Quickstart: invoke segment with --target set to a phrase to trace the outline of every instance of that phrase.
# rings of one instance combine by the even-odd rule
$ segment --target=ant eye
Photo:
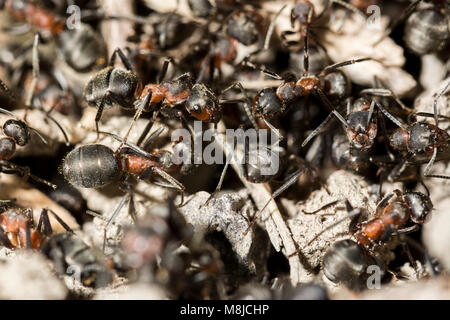
[[[196,113],[200,114],[202,112],[202,108],[198,105],[194,105],[193,107],[193,111]]]

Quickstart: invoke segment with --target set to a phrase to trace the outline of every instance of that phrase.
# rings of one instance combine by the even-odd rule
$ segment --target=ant
[[[57,39],[58,49],[64,60],[71,68],[77,72],[87,72],[102,67],[106,62],[106,46],[100,35],[89,25],[81,21],[74,29],[67,28],[66,18],[45,8],[34,1],[20,0],[4,0],[0,2],[0,10],[5,9],[13,17],[18,20],[25,21],[29,26],[34,27],[40,31],[51,35],[53,39]],[[102,17],[105,18],[120,18],[124,19],[124,17]],[[96,12],[96,16],[102,16],[101,12]],[[82,14],[80,18],[87,19]]]
[[[422,8],[417,10],[416,9],[423,0],[415,0],[404,10],[402,16],[391,25],[386,33],[377,43],[378,43],[386,37],[390,35],[393,30],[405,19],[407,18],[404,29],[404,40],[407,47],[410,51],[417,55],[422,55],[439,51],[446,47],[449,42],[450,36],[450,28],[448,25],[449,18],[448,13],[448,0],[427,0],[431,3],[431,7]]]
[[[305,175],[310,175],[314,181],[318,181],[325,189],[329,193],[328,189],[319,178],[317,170],[307,161],[297,156],[293,155],[289,157],[291,161],[291,167],[296,168],[293,172],[289,172],[290,170],[286,170],[287,176],[282,182],[280,186],[274,191],[262,209],[257,212],[252,219],[247,228],[243,233],[244,237],[248,233],[269,204],[270,202],[275,200],[275,198],[281,194],[296,182],[301,177]],[[258,158],[256,163],[249,162],[245,164],[244,176],[246,180],[252,183],[266,183],[274,180],[274,178],[280,174],[281,170],[272,175],[262,174],[264,166],[270,165],[273,155],[273,151],[267,148],[267,151],[262,154],[260,150],[256,151]]]
[[[108,135],[121,142],[121,145],[115,152],[107,146],[100,144],[90,144],[78,147],[69,152],[64,159],[62,167],[62,173],[67,181],[76,186],[84,188],[99,188],[111,184],[116,181],[121,181],[123,186],[127,191],[112,215],[105,227],[105,241],[106,239],[106,231],[127,201],[129,201],[130,216],[135,220],[134,203],[133,196],[130,187],[125,181],[128,175],[136,175],[140,180],[149,181],[154,176],[158,176],[168,183],[153,181],[154,184],[164,187],[177,190],[181,195],[181,200],[180,207],[184,202],[184,185],[168,173],[180,169],[180,166],[174,163],[174,156],[171,152],[164,150],[156,151],[149,153],[137,146],[126,141],[117,135],[105,132],[99,132]],[[158,136],[163,130],[159,130],[148,138],[145,144],[147,145]]]
[[[27,145],[31,138],[30,131],[34,132],[42,141],[44,144],[48,144],[47,140],[40,134],[38,130],[29,126],[23,121],[18,119],[16,115],[4,109],[0,108],[0,112],[7,114],[14,118],[6,121],[3,125],[3,130],[5,137],[0,138],[0,172],[8,174],[17,174],[26,179],[31,178],[36,181],[44,184],[56,190],[56,185],[38,177],[31,173],[29,168],[16,165],[10,162],[9,159],[13,157],[15,153],[17,145],[22,147]],[[56,121],[51,116],[47,115],[53,121],[59,126]],[[64,130],[61,131],[65,134]]]
[[[40,249],[49,236],[53,233],[48,214],[50,212],[60,225],[67,231],[73,233],[70,227],[55,213],[51,210],[47,208],[42,209],[37,226],[34,225],[33,212],[32,208],[25,209],[15,205],[8,208],[0,214],[0,241],[2,245],[10,249],[21,248],[36,249]]]
[[[377,117],[373,115],[378,115],[375,111],[375,106],[390,120],[399,126],[403,125],[379,103],[374,100],[370,102],[364,98],[359,98],[352,104],[349,100],[347,104],[347,115],[344,119],[339,112],[334,109],[323,122],[306,138],[302,144],[302,148],[314,137],[319,133],[322,129],[331,119],[333,114],[340,122],[346,131],[350,146],[350,153],[352,148],[367,152],[374,144],[378,131],[378,124]],[[361,91],[366,93],[373,92],[380,92],[378,91],[368,91],[373,89],[371,89]],[[382,121],[382,127],[385,132],[385,125]]]
[[[225,101],[218,98],[234,87],[238,87],[244,96],[248,100],[246,93],[241,84],[237,82],[232,84],[217,95],[203,83],[194,83],[190,73],[183,74],[172,80],[162,82],[172,58],[166,58],[159,75],[157,84],[149,83],[143,88],[130,63],[119,47],[113,53],[108,66],[93,76],[86,85],[84,92],[84,96],[90,106],[98,108],[95,120],[97,132],[100,119],[104,108],[109,107],[116,103],[126,109],[131,105],[137,110],[124,139],[125,141],[134,123],[143,111],[154,111],[153,118],[160,112],[166,115],[170,115],[174,113],[186,122],[184,114],[173,107],[182,105],[191,116],[200,121],[217,123],[222,115],[222,105]],[[127,70],[113,66],[117,55],[119,56]],[[159,107],[155,111],[154,107]]]
[[[339,0],[328,0],[324,9],[316,17],[314,12],[315,8],[312,2],[308,0],[296,0],[290,12],[290,20],[292,29],[294,29],[297,22],[299,25],[299,31],[286,30],[281,33],[281,39],[284,45],[289,48],[290,47],[298,45],[299,41],[288,40],[287,37],[298,33],[304,41],[304,47],[307,48],[307,38],[311,37],[315,44],[319,46],[326,52],[325,48],[321,46],[312,30],[321,27],[316,24],[320,20],[329,9],[334,2],[357,14],[366,18],[364,14],[356,7],[346,2]]]
[[[306,46],[304,58],[304,75],[296,80],[294,75],[284,78],[260,66],[257,66],[248,61],[244,61],[244,65],[257,69],[278,80],[283,80],[276,90],[269,88],[262,89],[254,98],[253,103],[253,111],[256,117],[261,118],[268,127],[272,129],[275,127],[268,120],[279,116],[285,113],[290,104],[302,97],[306,97],[313,94],[318,96],[322,102],[330,111],[334,110],[330,100],[340,100],[348,96],[350,89],[350,83],[348,79],[339,68],[373,59],[367,58],[355,59],[337,63],[326,67],[316,75],[309,75],[308,49]]]
[[[343,283],[347,286],[354,289],[361,289],[367,284],[367,280],[370,275],[367,271],[369,266],[381,266],[377,259],[373,256],[362,246],[353,240],[346,239],[334,242],[323,256],[322,263],[322,269],[325,276],[331,281],[335,283]]]
[[[439,118],[449,120],[449,118],[438,114],[437,105],[438,100],[450,86],[450,81],[437,95],[433,102],[433,113],[418,112],[410,115],[429,117],[434,117],[434,125],[429,123],[416,121],[411,124],[406,125],[396,122],[399,127],[389,138],[389,143],[395,150],[406,151],[407,154],[400,163],[389,176],[391,180],[398,174],[413,156],[424,155],[428,162],[424,170],[424,176],[434,178],[450,179],[450,177],[442,175],[436,175],[430,174],[431,169],[437,157],[438,152],[442,152],[448,149],[450,137],[446,131],[439,128]]]
[[[132,268],[140,268],[146,264],[155,261],[156,255],[160,255],[164,250],[171,249],[177,244],[189,241],[193,233],[192,227],[188,225],[184,217],[175,206],[172,198],[166,204],[152,206],[144,217],[137,222],[135,226],[126,228],[124,237],[120,243],[126,255],[129,256],[129,263]],[[144,247],[139,245],[140,241],[146,241],[149,245]],[[162,224],[165,227],[161,228]]]
[[[56,16],[51,12],[43,8],[31,1],[23,0],[2,0],[0,3],[0,10],[6,9],[13,18],[20,20],[24,20],[31,25],[46,31],[51,34],[54,35],[61,33],[64,28],[65,21],[66,20]]]
[[[322,269],[325,276],[331,281],[335,283],[342,283],[352,289],[361,290],[367,287],[367,280],[371,273],[369,267],[372,266],[377,266],[381,272],[380,276],[383,277],[386,270],[395,276],[395,273],[387,268],[386,264],[379,260],[377,256],[372,255],[365,247],[350,239],[346,239],[337,241],[330,246],[323,257],[322,262]],[[416,250],[422,253],[431,276],[436,276],[438,272],[435,264],[422,245],[418,243],[410,237],[403,237],[404,245],[408,245],[412,247]],[[412,256],[407,257],[412,261]],[[409,254],[409,251],[405,251]]]
[[[402,192],[398,188],[383,198],[377,205],[375,213],[375,217],[368,221],[362,223],[358,223],[357,219],[353,219],[350,225],[350,232],[358,244],[368,247],[373,244],[387,242],[392,235],[410,233],[418,230],[419,226],[425,222],[426,218],[431,211],[433,207],[431,200],[428,196],[421,193],[412,191]],[[335,222],[320,232],[308,242],[308,246],[324,233],[342,222],[348,218],[359,216],[363,213],[363,209],[359,208],[353,208],[347,200],[346,207],[349,214],[345,217]],[[335,201],[323,207],[327,207],[339,201]],[[287,257],[291,257],[299,253],[295,252]],[[407,226],[409,222],[413,222],[411,226]]]
[[[85,286],[98,288],[107,286],[112,282],[113,276],[110,270],[107,256],[106,261],[100,256],[98,252],[90,247],[72,232],[55,234],[49,238],[42,247],[42,253],[51,260],[54,264],[58,273],[62,275],[69,274],[75,277],[79,276],[79,281]]]

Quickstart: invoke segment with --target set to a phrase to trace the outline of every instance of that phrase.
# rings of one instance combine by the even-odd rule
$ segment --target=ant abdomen
[[[139,80],[134,72],[119,68],[111,67],[107,67],[96,74],[90,79],[85,88],[84,93],[85,98],[89,105],[97,107],[97,108],[103,103],[105,107],[110,107],[115,103],[119,104],[122,108],[134,108],[133,104],[136,98],[136,95],[139,88]]]
[[[449,39],[450,32],[450,28],[448,24],[448,18],[444,14],[437,10],[431,8],[414,12],[408,19],[405,26],[404,40],[409,49],[416,54],[421,55],[438,51],[444,48]]]
[[[109,148],[100,144],[92,144],[79,147],[73,150],[65,157],[63,165],[63,173],[66,180],[77,186],[85,188],[97,188],[105,186],[117,179],[120,174],[119,165],[118,161],[113,151]]]
[[[30,133],[28,129],[28,126],[22,121],[13,119],[9,119],[4,123],[3,128],[4,133],[8,136],[14,139],[17,145],[22,146],[24,146],[29,142],[30,138]]]
[[[365,285],[368,277],[367,268],[372,265],[378,265],[375,259],[369,254],[365,248],[352,240],[347,239],[345,240],[337,241],[328,249],[323,258],[322,265],[324,275],[331,281],[335,283],[342,283],[351,288],[358,289]]]

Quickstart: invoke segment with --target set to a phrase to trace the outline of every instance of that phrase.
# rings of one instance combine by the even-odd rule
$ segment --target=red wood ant
[[[291,47],[300,43],[302,38],[304,41],[304,47],[306,48],[307,37],[311,37],[316,44],[326,51],[320,44],[317,39],[312,30],[317,27],[316,23],[321,19],[331,6],[334,3],[338,4],[355,13],[365,18],[365,15],[356,7],[352,4],[339,0],[327,0],[326,6],[316,17],[314,12],[315,8],[312,2],[308,0],[296,0],[291,10],[290,17],[291,26],[294,30],[296,22],[299,26],[299,31],[293,31],[289,30],[281,32],[281,39],[286,47]],[[287,40],[287,36],[298,33],[300,36],[300,41]]]
[[[42,209],[37,227],[34,224],[33,213],[33,209],[24,209],[17,206],[13,206],[0,213],[0,241],[2,245],[10,249],[21,248],[36,249],[40,249],[50,235],[53,233],[48,214],[50,212],[62,227],[69,232],[73,232],[69,226],[55,213],[51,210],[47,208]]]
[[[105,227],[105,242],[106,240],[106,231],[125,204],[129,201],[130,213],[133,219],[135,218],[133,194],[131,188],[125,181],[128,175],[137,175],[139,179],[150,182],[152,177],[157,176],[165,180],[167,183],[152,181],[152,183],[164,187],[177,190],[181,195],[181,206],[184,202],[184,192],[185,188],[183,184],[169,174],[182,167],[174,163],[173,158],[173,154],[168,151],[162,150],[149,153],[137,146],[126,141],[122,138],[114,134],[106,132],[99,132],[102,134],[106,134],[121,142],[121,146],[115,152],[107,146],[100,144],[91,144],[78,147],[68,153],[64,160],[62,168],[62,173],[67,181],[76,186],[84,188],[100,188],[118,181],[122,182],[121,187],[127,191],[112,215]],[[149,137],[145,144],[150,144],[149,139],[153,140],[163,131],[161,130]]]
[[[402,126],[402,123],[391,114],[379,103],[374,100],[370,102],[364,98],[359,98],[352,104],[349,100],[347,106],[347,115],[344,119],[339,112],[334,109],[325,120],[306,138],[302,144],[302,148],[314,137],[320,132],[331,119],[333,114],[338,119],[346,131],[351,150],[353,148],[354,148],[364,151],[368,151],[373,146],[378,133],[378,113],[375,112],[375,106],[389,119],[398,126]],[[361,92],[378,92],[377,89],[368,89]],[[382,89],[380,92],[391,91]],[[383,121],[383,128],[385,130],[385,125]]]
[[[398,166],[393,170],[389,176],[389,180],[393,180],[398,173],[409,161],[413,156],[425,156],[427,164],[424,170],[424,176],[434,178],[450,179],[448,176],[430,174],[431,169],[437,158],[438,152],[442,152],[448,149],[448,143],[450,136],[446,131],[439,128],[439,118],[449,120],[449,118],[438,114],[437,105],[437,101],[446,91],[450,86],[450,81],[437,95],[433,102],[433,113],[419,112],[410,113],[410,117],[412,115],[427,117],[433,117],[435,124],[433,125],[426,122],[417,122],[407,125],[402,124],[398,121],[394,121],[399,127],[389,138],[390,145],[395,149],[401,151],[407,151],[407,155],[402,160]],[[378,95],[377,91],[367,91],[372,94]]]
[[[433,205],[429,197],[419,192],[402,192],[399,190],[395,190],[386,196],[378,203],[375,214],[375,217],[368,221],[359,224],[356,220],[352,220],[350,227],[350,232],[358,243],[364,246],[368,246],[376,243],[380,243],[388,241],[392,235],[408,233],[418,230],[420,224],[424,223],[426,218],[433,208]],[[347,200],[346,207],[349,214],[345,217],[335,222],[323,230],[315,236],[308,242],[308,246],[324,233],[342,222],[346,219],[360,216],[363,212],[361,208],[353,208]],[[327,207],[337,202],[337,201],[324,205]],[[291,257],[299,253],[295,252],[287,257]],[[413,222],[412,226],[406,227],[409,222]],[[322,210],[320,209],[314,212]]]
[[[2,0],[0,3],[0,9],[5,9],[15,18],[19,20],[23,20],[27,22],[31,25],[36,27],[47,31],[53,35],[59,34],[64,28],[65,19],[60,18],[56,16],[51,12],[39,6],[31,1],[21,0]]]
[[[270,128],[274,128],[268,120],[281,115],[285,112],[291,103],[302,97],[306,97],[313,94],[318,96],[322,102],[330,111],[335,111],[330,101],[329,97],[333,100],[340,100],[344,98],[349,94],[350,88],[350,83],[346,76],[338,69],[345,66],[369,60],[372,58],[354,59],[338,63],[325,67],[321,72],[316,75],[309,75],[308,58],[308,48],[305,49],[304,64],[305,75],[296,80],[293,76],[286,79],[262,67],[257,66],[248,61],[244,61],[244,65],[259,69],[270,76],[279,80],[284,80],[282,84],[275,90],[271,88],[266,88],[262,90],[254,97],[253,104],[253,111],[257,118],[261,118]]]

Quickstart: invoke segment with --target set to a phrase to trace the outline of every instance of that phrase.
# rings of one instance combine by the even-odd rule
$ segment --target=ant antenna
[[[349,213],[345,216],[324,229],[313,237],[306,245],[306,246],[310,246],[314,241],[322,235],[322,234],[338,225],[344,221],[349,218],[352,218],[356,216],[361,214],[361,209],[359,208],[353,208],[347,199],[346,202],[345,200],[347,210]],[[293,253],[287,256],[290,258],[294,256],[300,252],[300,250],[298,250]],[[325,206],[329,206],[331,204],[329,204]]]
[[[247,228],[244,232],[243,235],[245,236],[253,226],[256,222],[259,217],[263,212],[272,200],[273,200],[294,183],[306,170],[305,168],[302,168],[298,169],[286,178],[286,182],[272,194],[270,198],[259,212],[255,214],[252,220]]]
[[[30,90],[27,95],[25,103],[26,109],[24,117],[25,122],[26,120],[28,113],[29,108],[30,110],[32,100],[36,87],[40,71],[39,68],[39,53],[38,49],[39,39],[39,34],[36,33],[34,39],[32,53],[32,80]]]

